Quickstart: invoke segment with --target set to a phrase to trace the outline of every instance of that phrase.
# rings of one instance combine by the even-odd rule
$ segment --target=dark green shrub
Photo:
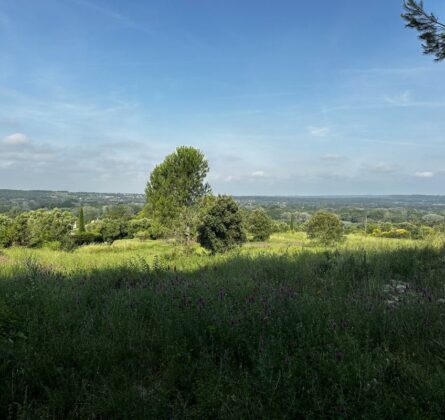
[[[86,232],[78,232],[72,235],[71,234],[71,238],[75,244],[77,246],[89,244],[102,242],[102,237],[100,234],[93,232],[88,232],[84,231]]]
[[[211,251],[212,254],[225,252],[245,242],[247,237],[242,224],[242,218],[240,210],[237,204],[231,196],[218,196],[214,204],[209,209],[201,224],[198,229],[198,242],[205,248]]]
[[[128,236],[128,224],[125,220],[115,219],[102,219],[98,224],[98,231],[104,241],[110,243],[116,240],[124,238]]]

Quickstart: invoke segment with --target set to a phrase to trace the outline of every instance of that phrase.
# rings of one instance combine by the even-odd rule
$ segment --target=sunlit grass
[[[445,254],[442,237],[421,241],[387,239],[349,235],[344,243],[329,249],[312,244],[303,233],[276,234],[266,243],[250,243],[225,255],[209,256],[196,244],[189,248],[166,241],[119,240],[112,245],[90,245],[71,252],[15,248],[2,251],[0,259],[0,418],[193,418],[445,418],[445,328]]]

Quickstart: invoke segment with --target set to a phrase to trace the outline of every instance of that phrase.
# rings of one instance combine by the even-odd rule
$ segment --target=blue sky
[[[388,194],[397,193],[445,194],[445,63],[433,63],[433,57],[423,56],[415,31],[403,28],[400,0],[347,0],[310,2],[295,0],[131,0],[0,0],[0,188],[41,189],[116,192],[142,192],[151,169],[179,145],[192,145],[204,151],[210,162],[209,180],[215,192],[250,195]],[[445,20],[445,3],[441,0],[426,0],[425,5]]]

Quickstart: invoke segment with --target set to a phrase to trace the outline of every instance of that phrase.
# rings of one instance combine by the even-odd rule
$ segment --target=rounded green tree
[[[344,228],[338,216],[332,213],[325,211],[319,211],[312,216],[307,225],[307,234],[309,238],[324,245],[331,245],[344,239]]]
[[[273,223],[271,219],[263,209],[255,209],[249,214],[248,219],[248,230],[253,236],[253,241],[264,241],[268,240],[273,230]]]
[[[246,235],[243,226],[241,213],[239,207],[232,197],[228,196],[218,196],[213,204],[208,210],[201,224],[198,229],[198,242],[205,248],[211,251],[212,254],[225,252],[235,247],[240,245],[246,241]]]

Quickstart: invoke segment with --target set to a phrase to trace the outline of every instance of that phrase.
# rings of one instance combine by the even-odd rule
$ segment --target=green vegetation
[[[38,249],[10,248],[0,256],[0,378],[0,418],[40,418],[424,418],[443,418],[445,393],[445,331],[442,324],[445,313],[445,256],[443,239],[433,241],[385,239],[351,235],[335,251],[312,246],[303,233],[274,234],[268,243],[250,243],[228,254],[211,257],[194,244],[192,255],[186,247],[165,241],[118,240],[112,245],[91,245],[69,252]]]
[[[441,61],[445,59],[445,24],[441,23],[434,14],[426,12],[423,5],[423,1],[409,0],[404,0],[404,7],[405,13],[402,14],[402,18],[407,22],[406,26],[415,29],[420,33],[419,38],[422,42],[424,54],[435,55],[435,61]]]
[[[164,161],[153,170],[146,188],[146,193],[147,203],[145,211],[148,217],[153,219],[166,227],[172,228],[182,219],[181,216],[184,211],[197,205],[202,198],[210,193],[210,187],[205,181],[209,168],[208,163],[200,151],[191,147],[182,147],[176,148],[176,152],[166,157]]]
[[[12,219],[4,215],[0,215],[0,248],[8,246],[11,244],[11,230],[13,223]]]
[[[338,216],[332,213],[324,211],[319,211],[312,216],[307,225],[307,233],[309,238],[327,246],[334,244],[342,240],[344,236],[344,229]]]
[[[209,166],[200,150],[181,146],[154,169],[147,187],[145,208],[109,195],[114,204],[100,206],[86,200],[103,198],[81,194],[70,202],[71,208],[51,208],[61,193],[54,193],[45,209],[30,209],[27,200],[17,207],[17,195],[6,193],[16,201],[0,218],[0,400],[0,418],[350,418],[445,418],[445,379],[445,287],[444,199],[440,197],[346,198],[237,198],[212,195],[205,181]],[[49,197],[37,191],[37,197]]]
[[[72,213],[58,209],[54,209],[49,211],[39,210],[23,213],[16,217],[10,229],[10,242],[18,245],[31,247],[44,245],[57,242],[61,243],[65,242],[69,239],[69,235],[73,230],[76,219]]]
[[[237,204],[230,196],[219,196],[205,215],[201,224],[198,229],[198,241],[203,247],[207,249],[213,254],[226,252],[240,245],[246,241],[246,234],[244,230],[241,213]]]
[[[259,208],[252,211],[248,216],[248,230],[252,235],[254,241],[264,241],[268,240],[273,230],[273,223],[271,219],[263,209]],[[292,220],[290,229],[292,230]]]
[[[80,233],[84,233],[86,232],[85,225],[84,214],[83,207],[81,207],[79,212],[79,216],[78,223],[79,223],[78,228],[78,232]]]

